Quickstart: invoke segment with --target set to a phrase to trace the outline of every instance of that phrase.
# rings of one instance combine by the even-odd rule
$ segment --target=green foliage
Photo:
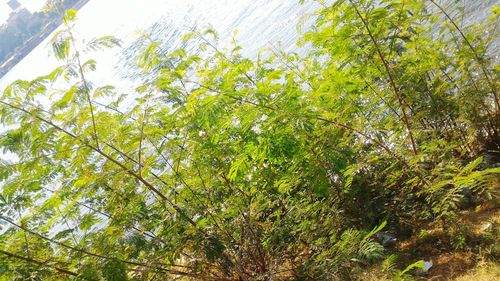
[[[397,280],[407,280],[409,277],[411,281],[411,276],[408,275],[408,271],[409,272],[414,269],[419,269],[424,270],[424,262],[423,260],[419,260],[409,265],[403,270],[397,273],[394,279]]]
[[[109,281],[124,281],[128,280],[127,274],[127,270],[126,266],[122,262],[115,260],[111,260],[105,264],[104,265],[102,269],[104,280]]]
[[[458,216],[461,209],[485,199],[498,185],[498,168],[486,166],[478,152],[498,149],[497,67],[487,51],[491,40],[481,32],[493,28],[494,20],[457,30],[452,17],[438,6],[430,10],[424,1],[352,1],[335,1],[317,11],[315,25],[306,32],[300,42],[313,44],[304,57],[294,53],[262,53],[256,58],[243,58],[237,46],[220,50],[215,30],[193,32],[182,39],[200,48],[164,53],[161,42],[147,42],[136,60],[149,81],[130,94],[119,93],[112,85],[94,85],[85,75],[98,67],[94,60],[81,61],[81,55],[121,44],[111,36],[95,39],[83,47],[72,34],[73,10],[66,17],[66,25],[52,41],[55,56],[61,60],[61,67],[32,81],[17,81],[7,88],[0,99],[0,118],[6,130],[0,135],[0,148],[18,157],[0,163],[1,194],[0,280],[27,280],[29,273],[37,280],[161,280],[177,278],[207,280],[344,280],[362,268],[381,261],[385,269],[403,279],[418,262],[397,273],[394,258],[372,237],[383,228],[396,232],[414,231],[420,222],[447,222]],[[459,239],[453,243],[460,249],[468,241]],[[58,89],[56,84],[63,79],[68,88]]]

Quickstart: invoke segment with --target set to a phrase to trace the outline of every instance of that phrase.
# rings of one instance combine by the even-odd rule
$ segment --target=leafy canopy
[[[242,57],[239,46],[220,49],[215,31],[197,31],[183,37],[199,43],[196,50],[179,49],[165,54],[161,42],[147,43],[137,61],[148,81],[132,94],[118,93],[112,85],[96,85],[86,78],[98,65],[88,56],[93,52],[121,44],[114,37],[102,37],[82,45],[71,31],[76,13],[70,10],[65,18],[65,27],[51,40],[55,55],[63,65],[46,75],[31,81],[16,81],[5,90],[0,101],[0,118],[5,127],[0,139],[2,151],[16,154],[16,159],[2,160],[0,167],[1,192],[0,201],[0,280],[163,280],[176,277],[206,280],[337,280],[353,274],[353,270],[381,260],[385,255],[384,248],[372,236],[384,227],[397,231],[413,230],[420,221],[451,220],[463,204],[465,189],[477,199],[490,197],[500,169],[488,167],[477,154],[483,149],[499,150],[498,67],[486,51],[493,39],[483,33],[494,28],[499,13],[483,23],[460,28],[450,10],[433,0],[334,1],[315,12],[316,23],[305,33],[299,43],[312,45],[305,55],[263,50],[257,58]]]

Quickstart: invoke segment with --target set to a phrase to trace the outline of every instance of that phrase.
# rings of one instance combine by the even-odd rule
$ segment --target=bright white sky
[[[47,0],[18,0],[22,5],[33,13],[40,10],[44,5],[46,1]],[[0,24],[3,24],[7,19],[11,11],[11,10],[7,4],[8,0],[0,0]]]

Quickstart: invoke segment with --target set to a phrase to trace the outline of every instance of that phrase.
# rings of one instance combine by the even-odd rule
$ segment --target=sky
[[[47,0],[18,0],[23,6],[32,12],[32,13],[40,10],[44,5],[46,1]],[[0,0],[0,24],[3,24],[7,20],[11,10],[7,4],[8,0]]]

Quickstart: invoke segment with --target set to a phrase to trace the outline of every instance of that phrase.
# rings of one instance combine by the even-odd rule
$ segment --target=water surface
[[[122,83],[131,86],[133,82],[122,78],[131,76],[134,72],[136,41],[145,32],[151,32],[154,39],[162,40],[167,51],[179,46],[181,35],[196,28],[200,29],[210,27],[217,31],[222,41],[229,41],[237,30],[235,37],[243,48],[244,55],[253,56],[261,49],[272,45],[284,50],[294,50],[298,34],[295,26],[302,17],[315,11],[320,5],[312,0],[301,6],[298,0],[142,0],[92,0],[84,7],[79,12],[75,28],[78,39],[87,41],[102,36],[112,35],[124,41],[121,48],[92,55],[98,61],[98,70],[89,79],[100,84],[117,84],[118,80]],[[61,64],[49,56],[51,35],[0,80],[0,89],[18,79],[28,80],[47,73]]]
[[[298,22],[314,12],[320,6],[316,1],[310,0],[301,5],[298,0],[91,0],[79,13],[75,28],[78,39],[87,41],[97,37],[111,35],[123,40],[123,47],[98,53],[91,56],[99,62],[97,72],[89,75],[90,80],[99,85],[112,84],[121,89],[131,89],[140,82],[133,79],[137,71],[135,64],[138,46],[137,39],[146,32],[151,33],[153,38],[162,41],[167,52],[179,46],[181,35],[195,28],[213,27],[219,34],[222,41],[229,41],[233,36],[233,31],[238,30],[236,38],[243,49],[243,54],[247,56],[255,56],[260,49],[273,46],[286,51],[297,50],[295,43],[299,36],[296,27]],[[50,36],[0,80],[0,92],[7,85],[18,79],[29,80],[48,73],[62,63],[50,57]],[[498,4],[498,0],[466,0],[450,1],[440,1],[447,4],[445,8],[464,7],[464,16],[457,16],[456,20],[463,26],[474,21],[479,22],[488,17],[490,8]],[[498,40],[493,49],[498,50]]]

